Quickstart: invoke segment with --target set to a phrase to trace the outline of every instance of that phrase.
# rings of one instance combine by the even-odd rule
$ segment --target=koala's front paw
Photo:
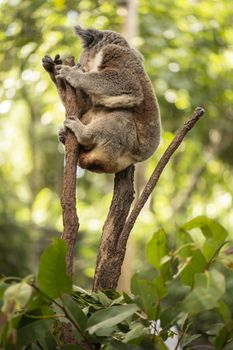
[[[66,128],[63,127],[59,129],[58,138],[61,143],[65,144],[66,139],[67,135],[67,131]]]
[[[57,79],[66,79],[71,70],[71,67],[70,67],[66,65],[58,65],[56,66],[55,67],[55,75]]]
[[[59,54],[57,54],[54,59],[54,61],[49,55],[45,55],[42,59],[42,65],[44,69],[48,72],[53,73],[54,71],[55,64],[56,65],[61,65],[62,63],[62,61]]]
[[[67,118],[64,122],[64,126],[68,128],[75,133],[76,129],[77,131],[78,124],[76,120],[76,116],[71,116]]]
[[[42,59],[42,65],[44,69],[48,72],[53,72],[54,66],[54,62],[52,58],[48,55],[45,55]]]
[[[59,54],[56,54],[54,60],[54,64],[57,65],[62,65],[62,60]]]

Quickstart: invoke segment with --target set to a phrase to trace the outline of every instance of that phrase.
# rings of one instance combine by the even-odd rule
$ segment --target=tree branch
[[[76,137],[72,132],[68,130],[67,135],[65,142],[65,162],[63,178],[63,188],[61,197],[61,201],[63,221],[64,230],[62,236],[62,237],[67,243],[68,248],[66,260],[67,266],[67,270],[68,274],[73,275],[73,266],[74,248],[77,234],[79,226],[79,221],[76,210],[76,182],[77,160],[78,156],[79,148]],[[76,90],[67,83],[65,83],[65,100],[66,117],[79,114],[79,108],[77,103]],[[74,64],[74,57],[70,57],[65,60],[64,64],[71,66],[75,65]],[[59,85],[57,85],[58,89],[59,91]]]
[[[115,250],[127,217],[134,197],[134,184],[133,180],[134,176],[134,166],[131,166],[123,171],[115,174],[113,197],[107,218],[104,225],[97,259],[93,285],[93,291],[97,291],[98,289],[105,288],[115,289],[115,280],[113,277],[116,269],[115,264],[118,264],[117,257],[115,254]]]
[[[184,124],[182,128],[177,133],[173,140],[160,159],[156,167],[138,200],[131,212],[124,226],[122,231],[117,233],[117,240],[112,238],[116,229],[113,224],[112,227],[108,232],[107,236],[110,238],[110,243],[105,239],[104,235],[102,236],[106,243],[100,243],[100,250],[104,248],[104,251],[100,252],[97,262],[97,266],[94,284],[94,290],[105,288],[115,289],[119,279],[126,249],[127,240],[139,214],[156,185],[165,167],[174,153],[181,143],[188,132],[193,128],[195,124],[204,113],[204,109],[200,107],[197,107],[189,119]],[[103,258],[102,263],[99,262],[102,256]],[[113,247],[113,242],[118,243]],[[103,271],[99,271],[100,267]],[[116,221],[115,224],[117,226]]]
[[[61,201],[63,221],[64,230],[62,236],[62,237],[67,243],[68,248],[66,260],[67,266],[67,271],[69,275],[73,275],[73,259],[76,236],[79,226],[79,220],[76,211],[76,173],[79,148],[76,137],[71,131],[67,130],[67,135],[65,141],[65,162],[63,178],[63,187],[61,197]],[[65,107],[66,117],[73,115],[80,116],[81,110],[78,105],[79,101],[79,93],[65,81],[56,79],[55,72],[55,66],[62,63],[60,55],[56,55],[54,60],[49,56],[47,55],[42,58],[42,64],[45,70],[49,73],[50,77],[57,89],[61,101]],[[69,66],[74,66],[75,64],[73,56],[67,58],[64,63]]]

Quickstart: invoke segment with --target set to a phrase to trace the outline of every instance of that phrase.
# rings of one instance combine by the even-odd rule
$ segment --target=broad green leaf
[[[22,327],[17,330],[17,349],[22,349],[24,345],[25,346],[35,342],[41,338],[45,337],[46,332],[48,332],[53,320],[49,319],[44,319],[36,320],[36,321],[32,319],[32,322],[29,323]]]
[[[161,275],[157,276],[153,281],[153,284],[156,291],[156,293],[158,296],[160,300],[164,298],[167,294],[168,293],[168,289],[162,276]]]
[[[219,300],[217,304],[217,307],[216,308],[219,314],[226,323],[231,320],[231,312],[228,306],[225,301],[221,300]]]
[[[105,307],[111,306],[110,305],[112,302],[112,300],[108,298],[108,296],[101,291],[97,291],[99,292],[96,294],[98,294],[99,302]]]
[[[159,347],[160,350],[169,350],[169,349],[166,345],[162,338],[159,336],[155,339],[158,341]]]
[[[50,331],[45,334],[45,338],[43,340],[44,344],[47,346],[48,350],[52,349],[56,349],[56,342],[54,337],[52,333]],[[43,349],[44,350],[44,346]]]
[[[221,328],[218,334],[215,339],[214,344],[216,349],[222,350],[223,349],[225,344],[227,344],[227,340],[228,340],[229,333],[226,326],[225,326]],[[230,337],[232,338],[232,333]]]
[[[193,280],[196,273],[204,272],[204,270],[207,264],[206,260],[200,250],[196,250],[190,258],[191,259],[186,259],[187,263],[180,273],[180,276],[182,283],[187,285],[192,286],[193,284]]]
[[[160,323],[162,328],[167,328],[171,326],[169,325],[175,324],[173,323],[177,322],[177,311],[175,305],[173,306],[175,307],[170,307],[161,311],[159,319],[160,319]]]
[[[139,309],[137,305],[133,304],[126,304],[128,305],[113,306],[107,309],[101,310],[96,312],[89,318],[88,323],[88,330],[90,334],[98,333],[99,329],[101,332],[106,328],[110,328],[120,323],[126,319],[131,316]]]
[[[98,330],[95,334],[99,337],[108,337],[112,336],[112,335],[116,329],[117,326],[115,325],[111,327],[106,327]]]
[[[175,239],[177,248],[173,253],[174,256],[179,258],[185,258],[191,255],[194,248],[196,246],[189,234],[188,232],[181,228],[178,228]]]
[[[185,333],[181,340],[180,344],[182,347],[182,348],[189,344],[195,340],[201,337],[201,334],[194,334],[192,335],[186,334]]]
[[[124,338],[124,342],[127,343],[131,341],[132,340],[136,339],[145,334],[145,327],[141,324],[137,324],[135,325],[134,325],[132,329],[126,334]]]
[[[41,350],[41,347],[37,346],[39,345],[33,344],[32,343],[30,350]],[[44,349],[42,350],[48,350],[46,349],[42,348]]]
[[[167,240],[166,234],[164,230],[160,230],[154,234],[147,244],[146,249],[146,254],[148,262],[157,269],[160,269],[161,265],[161,259],[168,253]]]
[[[111,342],[111,346],[112,345],[114,349],[119,350],[142,350],[142,348],[136,345],[126,344],[115,339],[114,338]]]
[[[64,293],[72,293],[72,282],[71,277],[67,275],[66,268],[66,260],[67,246],[64,240],[60,239],[54,239],[52,243],[43,253],[40,260],[39,266],[38,279],[37,278],[38,287],[47,295],[51,298],[55,298],[60,297]]]
[[[131,289],[135,296],[137,304],[142,308],[147,315],[150,320],[154,320],[156,316],[157,310],[157,305],[158,299],[156,287],[154,286],[153,282],[148,280],[142,279],[138,276],[136,275],[135,274],[131,280]]]
[[[200,228],[202,232],[205,237],[205,241],[202,247],[202,251],[207,261],[210,261],[221,248],[226,239],[228,235],[227,231],[217,222],[204,216],[199,216],[190,221],[183,226],[184,229],[189,231],[195,228]]]
[[[182,310],[190,313],[194,315],[203,311],[211,309],[215,307],[219,299],[221,298],[225,291],[225,278],[221,273],[216,270],[211,270],[201,274],[196,274],[195,277],[193,289],[185,298],[181,304],[182,306]]]
[[[62,300],[64,304],[64,305],[68,311],[73,320],[77,322],[81,328],[81,329],[85,330],[87,326],[87,318],[85,314],[84,314],[82,310],[77,303],[73,299],[70,295],[65,294],[62,296]]]

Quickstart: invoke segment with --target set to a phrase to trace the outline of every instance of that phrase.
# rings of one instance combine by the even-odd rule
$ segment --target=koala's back
[[[90,123],[95,120],[115,111],[126,109],[131,112],[132,123],[136,124],[138,141],[137,147],[134,148],[134,161],[142,161],[152,155],[160,140],[160,118],[159,107],[153,91],[152,85],[145,71],[142,58],[137,51],[129,47],[123,47],[112,44],[98,48],[98,52],[94,47],[89,53],[89,59],[86,65],[90,69],[89,72],[103,72],[111,69],[118,72],[125,88],[125,94],[117,95],[117,87],[115,86],[114,77],[109,84],[108,95],[101,96],[93,94],[92,98],[94,106],[84,115],[82,120],[86,124]],[[127,130],[122,131],[127,133]]]
[[[85,132],[93,143],[86,145],[81,145],[81,151],[78,162],[81,167],[97,172],[105,172],[114,173],[122,170],[131,164],[145,160],[153,154],[160,141],[160,116],[158,104],[150,81],[145,71],[142,57],[136,50],[131,48],[122,36],[116,33],[108,31],[84,30],[78,28],[77,33],[83,40],[85,48],[80,57],[79,62],[80,73],[76,76],[80,79],[76,85],[88,95],[91,101],[90,108],[83,114],[81,121],[86,127]]]

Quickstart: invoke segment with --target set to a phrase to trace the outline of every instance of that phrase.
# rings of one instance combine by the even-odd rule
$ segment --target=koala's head
[[[75,33],[81,38],[83,45],[84,49],[89,49],[97,45],[101,47],[106,45],[109,44],[113,44],[128,47],[129,45],[125,39],[118,33],[109,30],[99,31],[101,30],[91,29],[84,29],[79,26],[75,26],[74,29],[75,29]]]

